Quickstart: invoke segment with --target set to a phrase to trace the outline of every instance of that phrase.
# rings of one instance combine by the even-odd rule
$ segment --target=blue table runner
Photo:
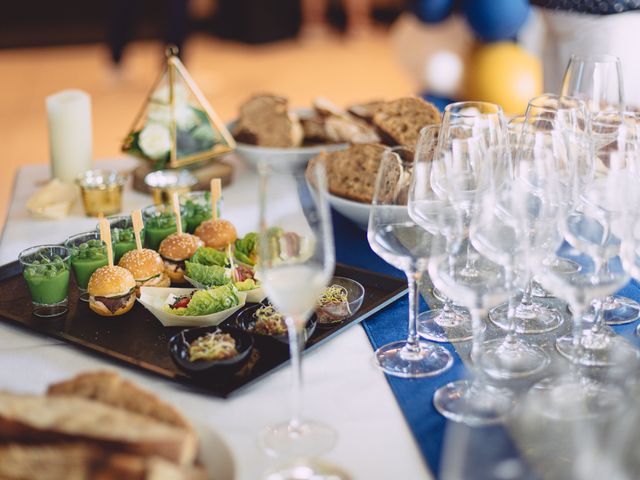
[[[439,479],[446,421],[435,409],[431,400],[436,390],[447,383],[465,377],[465,368],[458,354],[450,344],[443,344],[454,355],[454,365],[450,370],[438,376],[420,379],[403,379],[390,376],[386,377],[420,450],[423,457],[435,477]],[[471,446],[465,453],[479,458],[468,458],[460,478],[479,480],[493,478],[490,473],[477,468],[478,464],[489,465],[503,459],[517,459],[524,469],[520,479],[536,479],[537,475],[524,463],[507,431],[501,425],[472,430],[476,433],[470,437]],[[336,258],[339,262],[402,278],[404,273],[392,267],[375,254],[369,246],[365,232],[337,212],[332,211],[336,246]],[[407,338],[408,298],[405,296],[364,322],[363,326],[374,349],[390,342]],[[636,323],[614,327],[615,331],[640,348],[640,338],[634,334]],[[618,293],[636,300],[640,300],[640,283],[632,281]],[[422,301],[422,311],[427,307]]]

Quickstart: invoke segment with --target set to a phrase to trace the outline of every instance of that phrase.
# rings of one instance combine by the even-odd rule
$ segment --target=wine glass
[[[589,111],[594,112],[608,110],[620,110],[624,104],[624,93],[622,71],[622,64],[617,56],[606,54],[598,54],[596,55],[572,55],[564,75],[561,91],[561,95],[580,99],[584,101]]]
[[[442,346],[420,340],[417,334],[417,318],[419,306],[418,285],[434,247],[434,236],[419,226],[411,219],[407,206],[409,188],[413,177],[412,164],[413,152],[404,146],[386,150],[383,155],[378,172],[373,200],[370,213],[367,236],[372,250],[389,264],[401,270],[406,274],[409,290],[409,325],[407,339],[393,342],[382,346],[375,351],[375,358],[378,365],[385,373],[394,376],[408,378],[417,378],[438,375],[451,367],[454,359],[447,349]]]
[[[441,232],[438,216],[447,210],[453,215],[453,207],[446,197],[439,196],[433,188],[432,179],[432,171],[439,166],[438,160],[434,157],[438,134],[440,130],[440,125],[432,125],[423,128],[420,133],[414,160],[412,180],[409,192],[408,207],[409,215],[414,222],[433,235],[443,235],[446,241],[445,247],[451,256],[453,238],[450,229]],[[421,313],[418,317],[418,332],[420,336],[428,340],[440,342],[457,342],[471,340],[472,332],[470,317],[465,310],[454,306],[450,298],[444,297],[442,309],[434,309]]]
[[[318,299],[331,279],[335,264],[335,258],[332,227],[323,164],[319,163],[309,169],[307,181],[304,170],[281,163],[264,161],[259,164],[259,184],[260,212],[258,245],[259,259],[257,268],[265,290],[272,305],[285,316],[288,334],[292,371],[292,412],[289,420],[266,428],[259,434],[259,444],[266,453],[272,456],[290,458],[315,456],[332,448],[336,440],[336,434],[332,427],[302,417],[302,380],[301,353],[304,346],[304,326],[312,315]]]
[[[509,278],[509,272],[481,253],[467,247],[469,235],[473,243],[475,232],[483,219],[482,210],[479,200],[485,191],[500,187],[508,173],[493,164],[491,155],[482,155],[482,162],[475,163],[472,176],[468,164],[462,158],[470,159],[467,154],[461,158],[443,162],[445,172],[441,184],[454,206],[453,214],[443,209],[438,217],[441,231],[451,231],[451,250],[433,249],[429,262],[429,275],[436,286],[446,295],[470,310],[473,332],[471,358],[474,376],[472,381],[464,380],[452,382],[438,389],[433,400],[435,408],[446,418],[472,425],[480,425],[498,422],[508,414],[514,404],[511,392],[487,384],[483,369],[484,347],[484,317],[489,309],[509,298],[513,291],[513,285]],[[493,274],[482,277],[462,274],[468,263],[469,254],[481,261]]]

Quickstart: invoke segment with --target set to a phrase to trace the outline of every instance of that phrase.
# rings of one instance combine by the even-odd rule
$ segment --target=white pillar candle
[[[72,182],[83,172],[92,168],[93,153],[92,148],[92,133],[91,100],[90,96],[82,90],[63,90],[47,97],[46,101],[48,120],[52,177],[67,182]]]

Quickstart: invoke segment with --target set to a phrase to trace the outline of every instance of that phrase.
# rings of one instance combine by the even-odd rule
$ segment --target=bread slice
[[[415,148],[417,142],[419,137],[419,132],[424,126],[433,124],[440,123],[441,119],[440,113],[434,105],[421,99],[413,97],[407,97],[387,102],[378,107],[373,117],[373,122],[385,136],[389,137],[395,144]]]
[[[376,178],[381,159],[386,147],[380,144],[355,144],[344,150],[333,152],[323,152],[309,162],[308,171],[320,162],[325,164],[328,188],[331,194],[363,203],[371,203],[374,192]]]
[[[68,395],[39,396],[14,394],[7,392],[0,392],[0,442],[34,442],[47,443],[82,442],[111,450],[145,456],[159,456],[181,465],[190,465],[194,463],[197,451],[196,441],[190,431],[145,416],[92,400]]]
[[[47,395],[53,396],[62,395],[81,397],[92,400],[146,416],[167,424],[193,432],[193,426],[178,410],[171,405],[159,399],[156,395],[141,388],[112,371],[97,371],[81,374],[71,379],[51,385],[47,391]]]
[[[371,125],[357,117],[348,113],[325,98],[319,97],[314,100],[313,105],[315,110],[324,120],[324,131],[327,142],[336,143],[376,143],[380,142],[380,138],[376,131]]]
[[[303,138],[303,130],[297,115],[289,111],[288,101],[285,97],[268,94],[260,94],[252,97],[241,106],[239,118],[233,134],[237,141],[262,146],[284,148],[301,146]]]
[[[97,447],[80,444],[72,444],[56,445],[52,444],[32,445],[9,444],[0,446],[0,479],[5,480],[91,480],[95,479],[106,480],[204,480],[207,476],[205,471],[200,467],[181,467],[156,457],[147,458],[133,455],[102,451]]]
[[[348,108],[348,112],[366,121],[371,122],[376,112],[385,102],[380,100],[376,100],[365,103],[352,105]]]

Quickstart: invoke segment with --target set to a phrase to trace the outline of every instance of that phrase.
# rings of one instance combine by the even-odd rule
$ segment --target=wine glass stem
[[[520,305],[524,307],[528,307],[532,305],[532,296],[533,280],[533,276],[530,275],[526,284],[520,303]]]
[[[419,338],[417,332],[417,318],[419,309],[418,284],[422,274],[415,271],[408,271],[406,273],[408,285],[409,303],[409,313],[408,334],[406,342],[406,349],[411,352],[416,352],[420,351]]]
[[[292,371],[291,404],[291,416],[289,424],[291,432],[298,430],[301,424],[302,398],[302,369],[301,362],[302,334],[304,327],[298,327],[298,325],[303,325],[303,322],[299,322],[294,319],[288,319],[287,324]]]
[[[473,369],[474,373],[473,382],[474,387],[478,389],[484,387],[485,381],[485,375],[482,366],[482,360],[484,348],[484,332],[482,326],[485,311],[478,308],[469,309],[472,323],[472,343],[470,356],[472,361]]]
[[[571,361],[572,370],[572,374],[577,381],[580,381],[580,365],[582,341],[582,325],[584,310],[582,305],[573,304],[571,308],[573,315],[573,329],[572,344],[574,351]]]

